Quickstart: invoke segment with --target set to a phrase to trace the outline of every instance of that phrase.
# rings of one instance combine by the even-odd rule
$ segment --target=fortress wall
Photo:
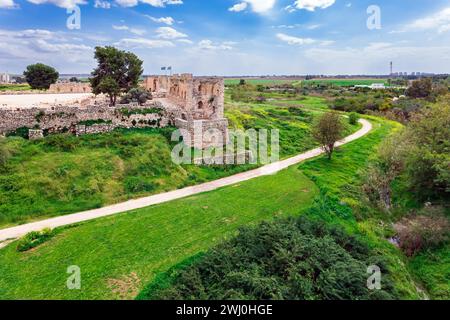
[[[158,101],[144,106],[134,105],[118,105],[114,108],[104,105],[94,105],[85,107],[65,106],[57,106],[50,109],[42,108],[20,109],[10,110],[0,109],[0,134],[6,134],[12,132],[20,128],[26,127],[31,129],[36,128],[45,130],[51,133],[55,132],[71,131],[75,133],[76,127],[80,122],[93,121],[100,121],[109,124],[115,128],[121,127],[125,128],[164,127],[169,124],[170,118],[167,116],[163,107]],[[159,113],[154,111],[158,109],[162,110]]]

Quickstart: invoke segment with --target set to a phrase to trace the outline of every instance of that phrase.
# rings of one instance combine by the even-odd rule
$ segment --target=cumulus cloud
[[[72,41],[73,34],[68,35],[62,32],[54,32],[47,30],[36,29],[18,30],[8,30],[0,29],[0,43],[3,43],[0,47],[0,70],[7,66],[12,69],[21,70],[28,64],[34,63],[37,61],[41,61],[45,63],[54,65],[56,67],[65,68],[66,72],[68,66],[76,65],[78,67],[87,65],[91,66],[93,62],[93,48],[85,44],[78,44]]]
[[[240,12],[246,9],[248,6],[247,2],[244,2],[236,4],[228,9],[229,11],[234,12]]]
[[[119,6],[126,7],[132,7],[136,6],[139,2],[150,5],[154,7],[164,7],[167,5],[179,5],[183,4],[183,0],[115,0],[115,1]]]
[[[230,8],[227,10],[234,12],[239,12],[244,10],[247,9],[248,5],[250,5],[252,9],[253,12],[260,13],[265,13],[272,9],[274,6],[276,2],[276,0],[243,0]]]
[[[95,0],[95,2],[94,7],[97,8],[106,9],[110,9],[111,7],[111,3],[107,1],[97,0]]]
[[[132,28],[128,26],[124,25],[114,25],[112,26],[114,30],[128,31],[134,34],[138,35],[142,35],[146,33],[146,32],[144,29]]]
[[[157,23],[161,23],[169,25],[173,25],[175,21],[172,17],[164,17],[156,18],[148,15],[144,15],[148,18],[153,21]]]
[[[17,4],[15,4],[13,0],[0,0],[0,8],[4,8],[9,9],[17,8]]]
[[[304,9],[310,11],[315,11],[316,8],[324,9],[329,7],[333,5],[335,2],[335,0],[296,0],[292,6],[288,6],[286,9],[291,12],[295,10],[296,9]]]
[[[159,48],[174,47],[175,45],[171,41],[155,39],[137,38],[125,38],[113,44],[120,47],[133,48]]]
[[[44,4],[52,4],[57,6],[61,8],[72,8],[78,5],[82,5],[87,4],[87,0],[26,0],[29,2],[37,5]]]
[[[318,40],[310,38],[303,38],[292,36],[283,33],[279,33],[275,35],[278,39],[290,45],[307,45],[314,44],[325,45],[329,45],[334,43],[334,41],[324,40]]]
[[[178,31],[173,28],[169,27],[161,27],[156,30],[157,36],[158,38],[165,39],[171,39],[186,38],[189,36],[185,34]]]
[[[201,40],[198,44],[198,48],[202,50],[209,50],[213,51],[220,50],[232,50],[234,45],[236,44],[235,42],[227,41],[219,43],[215,43],[211,40],[205,39],[206,40]]]
[[[450,6],[432,15],[417,20],[406,26],[405,31],[412,30],[410,29],[417,30],[436,30],[439,34],[450,30]]]

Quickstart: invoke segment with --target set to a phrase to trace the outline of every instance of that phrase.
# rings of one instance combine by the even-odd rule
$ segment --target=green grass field
[[[244,79],[247,84],[258,85],[273,85],[290,84],[295,82],[297,80],[293,80],[271,79],[266,79],[260,78],[262,79],[253,78],[249,79],[245,78]],[[241,79],[237,78],[233,79],[228,78],[224,80],[226,86],[227,85],[237,85],[239,84]]]
[[[26,91],[31,90],[31,87],[27,84],[0,84],[0,92],[5,91]]]
[[[0,298],[7,299],[25,298],[68,299],[105,299],[132,298],[158,275],[175,265],[213,246],[225,238],[234,234],[239,226],[255,223],[278,216],[297,215],[312,207],[317,207],[323,197],[329,197],[350,183],[367,162],[367,157],[373,149],[394,128],[386,122],[377,122],[374,131],[367,136],[340,149],[331,164],[322,157],[309,161],[303,165],[292,167],[277,174],[256,179],[208,193],[91,222],[60,230],[59,234],[48,242],[28,252],[20,253],[16,251],[14,243],[0,251]],[[399,263],[401,256],[398,250],[374,233],[374,227],[356,223],[348,208],[337,210],[345,214],[326,216],[326,220],[346,225],[350,230],[363,229],[368,235],[371,244],[389,252],[390,258]],[[405,297],[413,297],[413,289],[405,271],[405,264],[394,267],[396,285]],[[65,286],[67,277],[66,268],[71,265],[80,265],[82,277],[82,290],[67,290]],[[318,191],[330,182],[334,183],[328,194],[324,190]],[[326,211],[319,210],[320,215],[326,215]],[[336,197],[345,197],[342,193]],[[304,173],[312,179],[307,179]]]
[[[387,85],[389,85],[388,84],[387,80],[379,79],[315,79],[317,80],[313,80],[299,81],[295,82],[295,85],[300,85],[305,84],[312,85],[331,84],[336,86],[345,87],[351,87],[357,85],[370,85],[376,83],[381,83]]]
[[[370,85],[374,83],[382,83],[388,85],[387,79],[320,79],[308,80],[270,79],[257,79],[255,78],[247,79],[243,78],[247,84],[258,85],[268,85],[266,86],[274,85],[291,84],[295,86],[299,86],[305,84],[310,85],[331,84],[336,86],[345,87],[349,87],[357,85]],[[225,79],[225,85],[239,85],[241,78],[237,78],[235,79]]]
[[[226,166],[202,167],[191,165],[177,165],[172,162],[170,154],[173,145],[169,143],[171,129],[157,130],[126,130],[100,135],[89,135],[78,138],[70,135],[54,135],[39,141],[30,141],[17,137],[7,137],[6,144],[13,155],[5,169],[0,168],[0,226],[3,227],[39,219],[92,209],[134,198],[160,193],[216,179],[246,170],[255,166]],[[326,108],[324,99],[310,98],[288,107],[277,106],[269,104],[257,105],[238,103],[227,103],[226,114],[232,128],[280,129],[280,137],[281,157],[288,157],[317,146],[311,135],[310,129],[313,119]],[[345,121],[345,136],[357,130],[360,126],[351,126]]]
[[[0,299],[99,299],[132,298],[158,273],[166,270],[173,265],[199,252],[207,249],[226,237],[234,234],[238,227],[278,216],[297,214],[312,203],[317,191],[313,183],[294,167],[275,176],[267,176],[216,191],[87,223],[74,227],[63,229],[55,238],[35,249],[25,253],[16,252],[14,244],[0,251]],[[68,290],[65,286],[67,275],[66,270],[69,265],[77,265],[81,268],[82,282],[82,290]],[[115,292],[114,283],[122,284],[120,293]]]

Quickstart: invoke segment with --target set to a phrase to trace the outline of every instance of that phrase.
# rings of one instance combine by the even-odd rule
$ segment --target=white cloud
[[[185,34],[178,31],[173,28],[169,27],[161,27],[156,30],[157,36],[158,38],[165,39],[171,39],[186,38],[189,36]]]
[[[17,4],[15,4],[13,0],[0,0],[0,8],[4,8],[9,9],[17,8]]]
[[[189,44],[193,44],[193,41],[192,41],[188,39],[178,39],[177,41],[181,43]]]
[[[322,48],[312,48],[304,51],[304,59],[308,60],[310,68],[317,68],[317,73],[332,74],[353,74],[372,73],[377,74],[389,72],[388,61],[396,61],[397,69],[403,71],[414,71],[444,73],[450,71],[447,66],[450,64],[445,63],[445,59],[450,56],[450,46],[397,46],[387,43],[372,43],[367,46],[362,48],[342,48],[338,49]]]
[[[125,38],[113,44],[120,47],[135,48],[157,48],[174,47],[175,45],[170,41],[164,40],[160,40],[141,38]]]
[[[115,1],[119,6],[124,7],[133,7],[137,5],[138,4],[138,0],[115,0]]]
[[[278,33],[276,36],[278,39],[289,44],[290,45],[299,45],[312,44],[316,42],[314,39],[308,38],[301,38],[287,35],[282,33]]]
[[[57,6],[61,8],[72,8],[76,6],[77,5],[87,4],[87,0],[26,0],[29,2],[37,5],[44,4],[52,4]]]
[[[293,5],[294,6],[288,6],[290,10],[287,11],[293,11],[291,10],[295,8],[298,9],[304,9],[310,11],[315,11],[316,8],[324,9],[329,7],[333,5],[335,2],[335,0],[296,0]]]
[[[128,31],[134,34],[138,35],[142,35],[146,33],[146,30],[142,29],[134,28],[129,27],[125,25],[114,25],[112,26],[114,30]]]
[[[317,44],[325,46],[326,45],[330,45],[334,43],[334,41],[326,40],[317,40],[309,38],[303,38],[287,35],[283,33],[279,33],[275,35],[278,39],[290,45],[304,45]]]
[[[94,7],[97,8],[106,9],[110,9],[111,7],[111,3],[107,1],[97,0],[95,0],[95,2]]]
[[[144,3],[150,5],[154,7],[164,7],[167,5],[179,5],[183,4],[183,0],[115,0],[115,2],[119,5],[123,7],[132,7],[136,6],[139,2]]]
[[[417,30],[436,30],[439,34],[450,30],[450,7],[442,9],[443,10],[432,15],[424,18],[419,19],[410,24],[406,26],[405,31],[408,31],[412,29]]]
[[[146,17],[155,22],[159,23],[163,23],[169,25],[174,25],[172,24],[176,21],[171,17],[165,17],[157,18],[147,15],[145,15]]]
[[[248,3],[247,2],[244,2],[236,4],[228,9],[229,11],[234,12],[240,12],[244,10],[248,7]]]
[[[276,0],[242,0],[242,1],[236,4],[227,10],[234,12],[239,12],[244,10],[247,9],[248,5],[251,5],[252,11],[258,13],[262,13],[260,14],[266,13],[271,10],[274,6],[276,2]]]
[[[67,71],[73,66],[79,67],[85,65],[88,71],[93,64],[93,48],[85,44],[74,44],[73,33],[55,32],[45,30],[33,29],[13,31],[0,29],[0,43],[3,43],[0,47],[0,69],[18,70],[19,73],[26,65],[40,61],[54,66],[61,70],[61,68]]]
[[[234,45],[237,43],[228,41],[220,43],[215,43],[211,40],[205,39],[206,40],[201,40],[198,44],[198,48],[202,50],[208,50],[212,51],[221,50],[232,50]]]

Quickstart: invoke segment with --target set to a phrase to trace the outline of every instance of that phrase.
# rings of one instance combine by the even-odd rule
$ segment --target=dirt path
[[[181,189],[121,203],[101,208],[73,214],[62,216],[40,221],[0,230],[0,242],[10,239],[21,237],[32,231],[38,231],[47,228],[54,228],[86,221],[142,208],[206,192],[259,177],[272,174],[308,159],[315,157],[323,153],[322,148],[317,148],[293,157],[249,171],[202,184]],[[369,133],[372,129],[372,125],[368,120],[361,119],[362,128],[355,133],[345,138],[336,145],[340,146],[360,138]]]

